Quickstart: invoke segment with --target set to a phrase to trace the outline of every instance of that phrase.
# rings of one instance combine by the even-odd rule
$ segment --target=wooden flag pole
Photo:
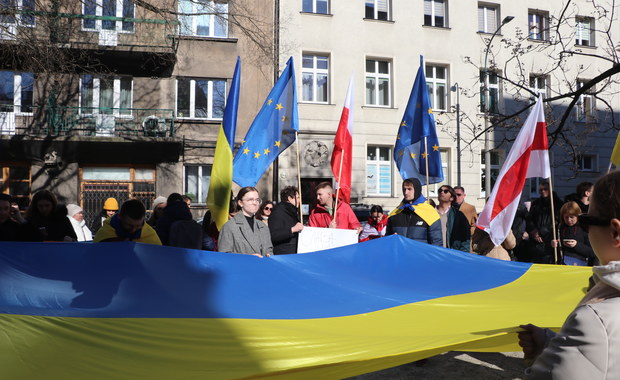
[[[299,211],[299,215],[300,223],[304,224],[303,223],[303,216],[301,190],[301,184],[300,163],[300,153],[299,142],[298,133],[299,132],[295,131],[296,147],[296,155],[297,167],[298,183],[299,203],[298,207]]]
[[[552,225],[553,235],[553,241],[557,240],[557,235],[555,219],[554,202],[553,192],[552,179],[550,175],[549,180],[549,194],[551,206]],[[554,246],[554,254],[555,264],[559,264],[558,261],[558,249],[557,244],[555,248]]]
[[[333,220],[337,227],[337,207],[339,199],[340,187],[340,182],[342,181],[338,181],[338,185],[339,185],[337,190],[335,203],[334,208],[334,216]],[[341,157],[339,167],[339,172],[338,179],[342,179],[342,171],[344,155],[345,152],[343,148],[341,151]]]
[[[425,161],[426,173],[426,179],[427,197],[427,203],[430,198],[430,193],[429,174],[428,156],[427,142],[427,138],[425,135],[424,140],[424,144],[425,148],[424,152],[426,153]]]

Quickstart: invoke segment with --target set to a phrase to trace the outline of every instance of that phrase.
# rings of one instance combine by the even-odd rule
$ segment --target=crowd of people
[[[127,240],[188,248],[265,256],[296,253],[299,232],[304,228],[299,215],[300,195],[296,187],[290,186],[281,190],[279,202],[260,199],[258,189],[244,186],[231,201],[229,220],[219,232],[207,210],[201,225],[194,220],[190,211],[191,199],[178,193],[157,197],[153,200],[151,213],[147,220],[145,206],[139,200],[129,200],[120,205],[114,197],[106,199],[99,214],[87,225],[83,209],[77,204],[60,205],[51,191],[43,190],[35,193],[27,210],[22,214],[8,195],[0,195],[0,239],[20,241],[122,241]],[[569,195],[563,203],[556,194],[551,194],[548,182],[542,182],[539,187],[540,197],[531,202],[521,202],[510,233],[501,245],[495,247],[486,232],[476,227],[477,209],[465,201],[466,195],[463,187],[444,185],[439,187],[436,199],[426,199],[422,193],[422,186],[419,180],[412,178],[402,181],[402,202],[388,216],[380,205],[372,205],[367,223],[362,225],[348,203],[335,197],[334,190],[329,182],[320,183],[315,189],[316,205],[310,212],[307,227],[350,229],[358,232],[360,242],[395,234],[426,243],[506,260],[586,266],[596,265],[597,261],[586,232],[579,223],[579,215],[587,213],[593,184],[588,182],[579,183],[576,193]],[[556,213],[555,224],[552,218],[552,207]]]

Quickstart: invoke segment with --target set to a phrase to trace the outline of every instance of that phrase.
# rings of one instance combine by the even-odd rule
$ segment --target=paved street
[[[357,380],[402,379],[421,379],[428,380],[467,379],[486,380],[507,379],[514,380],[523,378],[523,352],[493,353],[449,352],[428,359],[426,365],[419,367],[412,363],[351,378]]]

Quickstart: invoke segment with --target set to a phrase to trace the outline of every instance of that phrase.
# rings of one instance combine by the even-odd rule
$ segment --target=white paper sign
[[[298,253],[304,253],[317,251],[339,247],[354,244],[358,242],[358,235],[356,230],[310,227],[306,227],[299,233],[298,248]]]

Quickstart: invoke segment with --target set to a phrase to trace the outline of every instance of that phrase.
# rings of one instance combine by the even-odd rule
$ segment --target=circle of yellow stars
[[[262,152],[256,151],[252,153],[255,159],[259,159],[263,155],[267,155],[273,151],[266,147]],[[274,142],[275,151],[280,149],[281,143],[281,139]],[[282,104],[278,103],[275,106],[275,108],[278,112],[284,108]],[[244,155],[249,155],[251,151],[247,146],[242,151]],[[282,123],[288,121],[289,119],[285,114],[281,119]],[[267,104],[269,107],[273,103],[273,99],[268,99]],[[288,131],[285,130],[281,133],[285,136],[288,135]],[[247,142],[243,139],[242,145]]]

